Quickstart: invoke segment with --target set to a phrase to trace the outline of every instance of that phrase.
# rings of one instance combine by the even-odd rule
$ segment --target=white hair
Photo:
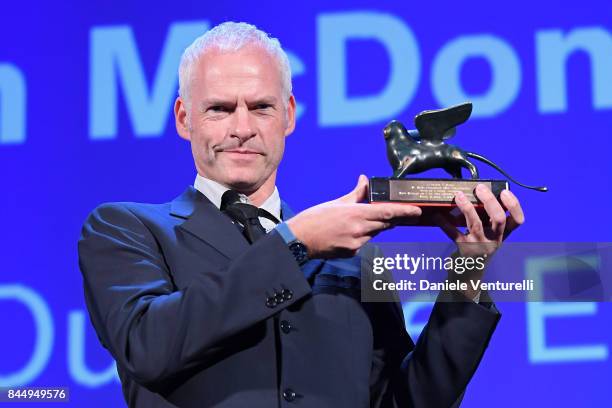
[[[179,64],[179,94],[188,106],[190,101],[189,89],[194,65],[207,50],[214,49],[223,52],[235,52],[249,45],[255,45],[261,47],[277,60],[281,76],[281,90],[284,104],[286,104],[292,92],[291,70],[289,60],[278,39],[271,37],[266,33],[258,29],[254,25],[242,22],[230,22],[219,24],[199,37],[189,46],[184,51]]]

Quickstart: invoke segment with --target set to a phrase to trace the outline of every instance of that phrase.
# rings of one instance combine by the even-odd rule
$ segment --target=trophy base
[[[369,191],[368,198],[370,203],[393,202],[404,203],[419,206],[422,210],[422,215],[416,223],[411,224],[407,223],[401,225],[428,226],[436,226],[433,215],[438,214],[445,216],[454,226],[465,226],[466,222],[461,212],[454,201],[455,192],[462,191],[474,205],[481,219],[488,220],[487,215],[483,205],[474,194],[474,190],[477,184],[485,184],[499,200],[499,196],[504,189],[509,189],[507,180],[473,179],[432,179],[372,177],[369,181]]]

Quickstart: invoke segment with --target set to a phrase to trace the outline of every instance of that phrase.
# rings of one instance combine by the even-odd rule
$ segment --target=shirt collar
[[[220,208],[222,196],[229,188],[213,180],[205,178],[198,174],[196,177],[194,184],[194,188],[200,192],[218,208]],[[276,185],[275,188],[271,195],[268,197],[260,207],[273,215],[280,220],[281,218],[281,203],[279,193]]]

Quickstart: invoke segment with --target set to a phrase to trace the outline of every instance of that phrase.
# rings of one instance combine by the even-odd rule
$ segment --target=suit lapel
[[[178,227],[184,230],[210,245],[229,258],[232,259],[240,255],[250,246],[244,237],[227,216],[222,213],[202,194],[190,185],[184,193],[171,202],[170,214],[186,220]]]

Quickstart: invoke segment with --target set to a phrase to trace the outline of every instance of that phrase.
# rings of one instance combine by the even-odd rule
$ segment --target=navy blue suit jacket
[[[78,247],[88,312],[101,342],[116,360],[126,402],[132,407],[386,407],[448,407],[458,405],[469,380],[476,369],[500,316],[496,309],[469,302],[455,303],[437,302],[416,346],[406,332],[400,303],[360,303],[359,257],[330,261],[312,260],[300,268],[280,235],[275,230],[250,246],[230,220],[200,193],[191,187],[169,204],[114,203],[101,205],[90,214],[84,225]],[[290,211],[283,205],[285,219]]]

